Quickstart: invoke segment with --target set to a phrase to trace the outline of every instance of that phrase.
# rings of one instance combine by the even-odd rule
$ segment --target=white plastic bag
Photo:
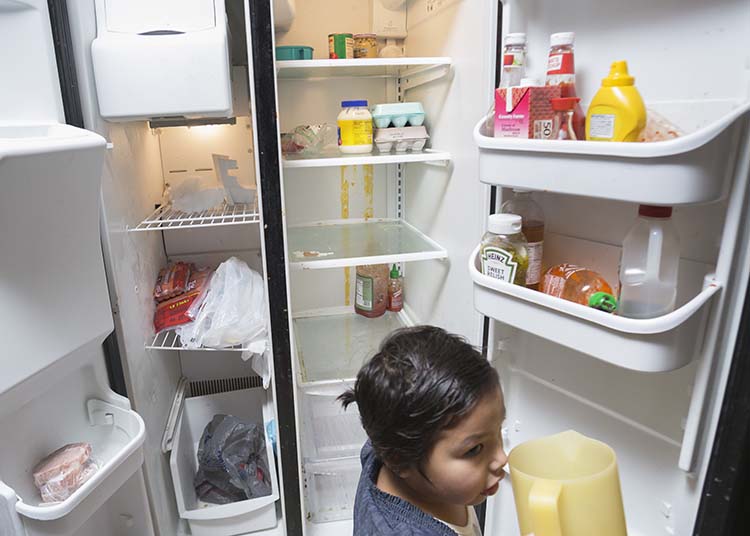
[[[262,353],[266,347],[265,291],[262,277],[241,260],[231,257],[217,268],[207,288],[202,300],[195,302],[188,311],[188,316],[195,318],[193,322],[176,328],[184,348],[197,348],[201,347],[224,348],[240,345],[251,348],[255,353]]]
[[[207,181],[199,177],[187,177],[176,185],[170,187],[170,195],[173,208],[180,211],[189,213],[207,210],[220,206],[225,200],[226,193],[222,185],[212,187],[206,184]]]

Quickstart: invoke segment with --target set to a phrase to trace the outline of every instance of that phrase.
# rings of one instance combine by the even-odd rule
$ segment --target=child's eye
[[[483,448],[483,444],[478,444],[471,449],[465,453],[465,457],[473,457],[477,455],[481,452]]]

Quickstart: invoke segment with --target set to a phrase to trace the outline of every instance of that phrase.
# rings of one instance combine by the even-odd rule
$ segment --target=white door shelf
[[[159,207],[150,215],[130,231],[159,231],[177,229],[189,229],[220,226],[258,223],[260,219],[258,212],[254,204],[245,204],[225,205],[219,208],[189,213],[173,209],[170,203]]]
[[[354,380],[363,363],[374,355],[384,338],[394,330],[413,324],[402,309],[398,314],[388,311],[382,316],[375,318],[369,318],[356,314],[351,307],[343,307],[296,314],[293,320],[293,329],[298,366],[300,387],[305,388]]]
[[[52,522],[58,520],[66,526],[70,526],[67,517],[85,520],[141,467],[143,460],[143,444],[145,437],[145,425],[138,413],[98,399],[89,399],[86,403],[85,414],[79,414],[73,419],[75,412],[71,407],[68,422],[45,423],[39,422],[25,424],[43,428],[52,427],[55,443],[50,442],[50,437],[34,437],[22,433],[23,441],[7,442],[3,450],[3,458],[17,462],[15,467],[3,467],[4,482],[13,488],[18,498],[15,507],[17,512],[23,516],[36,520]],[[45,504],[41,502],[39,493],[34,484],[31,473],[33,465],[41,457],[36,453],[42,451],[46,454],[68,443],[86,441],[92,445],[92,457],[99,466],[97,472],[67,499],[61,502]],[[21,461],[32,457],[36,460],[27,466]],[[23,431],[20,425],[16,432]],[[50,533],[55,532],[50,524]]]
[[[348,519],[352,518],[354,502],[359,478],[361,473],[361,463],[358,456],[333,461],[315,462],[308,462],[303,465],[304,482],[308,519],[313,523],[319,524]]]
[[[695,292],[703,265],[682,261],[680,265],[680,282],[678,286],[678,307],[667,315],[650,319],[634,319],[621,317],[482,275],[475,263],[479,250],[478,246],[470,257],[468,268],[474,284],[474,306],[480,313],[499,321],[623,368],[645,372],[660,372],[678,369],[692,361],[700,350],[712,297],[719,291],[721,284],[709,276],[705,277],[702,290]],[[579,251],[592,247],[588,241],[564,238],[564,243],[581,243]],[[607,271],[591,266],[607,277]],[[603,249],[619,249],[605,245]],[[545,262],[547,244],[545,239]]]
[[[445,165],[451,160],[451,153],[429,149],[423,151],[398,153],[394,152],[380,153],[374,148],[372,153],[362,154],[344,154],[338,151],[332,152],[325,152],[319,155],[312,156],[306,155],[290,155],[284,156],[283,163],[284,168],[292,169],[297,168],[311,168],[364,165],[402,164],[407,163],[429,163]]]
[[[480,180],[488,184],[656,205],[677,205],[715,201],[723,196],[733,168],[741,126],[750,109],[750,102],[720,101],[663,103],[661,108],[672,112],[666,117],[683,119],[682,124],[693,123],[684,136],[667,141],[642,143],[536,140],[492,137],[492,132],[485,127],[486,119],[481,119],[474,128],[474,139],[479,148]]]
[[[279,79],[296,79],[300,80],[325,79],[338,77],[377,78],[403,78],[405,83],[411,78],[417,78],[430,72],[435,77],[443,76],[450,68],[452,61],[449,57],[423,57],[421,58],[379,58],[298,60],[276,61],[277,74]]]
[[[297,226],[289,226],[288,231],[288,253],[291,267],[299,269],[319,269],[436,259],[447,258],[446,250],[414,227],[402,220],[382,219],[351,219],[326,221]]]

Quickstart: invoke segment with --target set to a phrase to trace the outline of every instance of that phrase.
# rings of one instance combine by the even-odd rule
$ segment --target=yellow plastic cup
[[[509,455],[509,465],[520,530],[523,536],[627,536],[626,526],[615,452],[607,445],[572,430],[558,434],[529,441],[514,448]]]

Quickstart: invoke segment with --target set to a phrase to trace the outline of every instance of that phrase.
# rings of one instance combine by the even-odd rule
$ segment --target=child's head
[[[437,327],[422,326],[395,331],[383,342],[378,353],[359,371],[355,387],[340,397],[346,407],[354,401],[358,404],[363,426],[371,441],[376,454],[391,471],[427,500],[456,504],[477,504],[496,491],[506,459],[502,448],[501,427],[505,412],[498,375],[485,358],[464,340]]]

